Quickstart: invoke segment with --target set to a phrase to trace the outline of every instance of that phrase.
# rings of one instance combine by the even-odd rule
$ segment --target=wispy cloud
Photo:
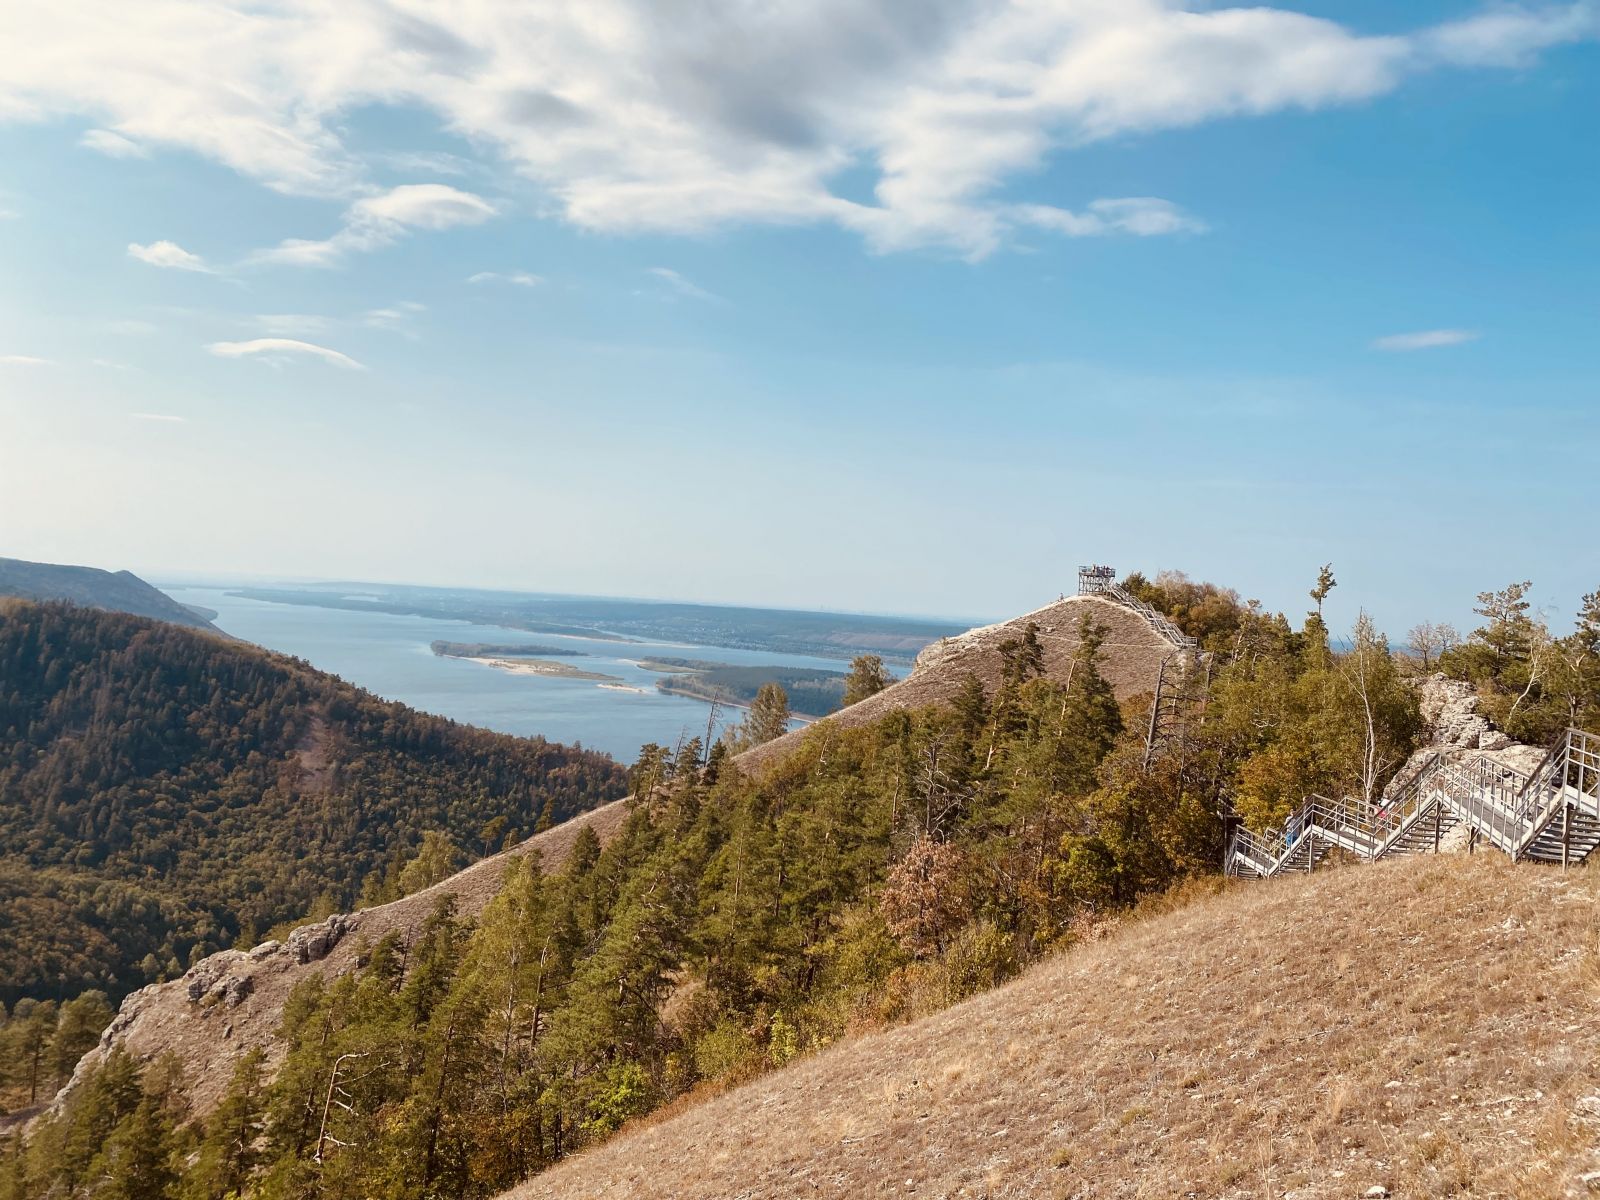
[[[231,358],[259,357],[273,362],[285,362],[297,357],[312,357],[346,369],[365,370],[363,365],[343,353],[329,348],[295,339],[271,337],[237,342],[215,342],[206,347],[209,352],[220,357]]]
[[[79,145],[110,157],[122,159],[144,158],[149,156],[148,148],[118,133],[103,129],[92,129],[85,132],[79,139]]]
[[[14,209],[4,207],[0,207],[0,220],[14,220],[20,218],[21,213]]]
[[[1388,335],[1376,339],[1371,343],[1374,349],[1389,352],[1408,352],[1462,345],[1476,340],[1482,335],[1477,331],[1458,329],[1438,329]]]
[[[473,284],[500,282],[528,288],[536,287],[544,282],[543,277],[524,271],[499,272],[483,271],[468,277],[467,282]]]
[[[714,302],[720,301],[721,297],[697,285],[675,270],[664,267],[647,268],[647,273],[661,280],[676,294],[701,301]]]
[[[369,328],[401,332],[413,337],[415,333],[409,329],[410,322],[419,314],[426,311],[426,305],[412,301],[400,301],[393,305],[369,310],[363,313],[359,319],[361,324]]]
[[[147,245],[130,243],[127,251],[130,257],[155,267],[211,274],[215,272],[203,259],[169,240],[161,240]]]
[[[187,423],[187,417],[169,414],[133,412],[128,414],[132,419],[149,422],[170,423]]]
[[[289,313],[285,314],[261,314],[242,322],[276,336],[288,336],[320,333],[332,328],[336,323],[334,319],[322,315]]]
[[[42,366],[53,365],[52,360],[28,355],[14,354],[0,355],[0,366]]]
[[[1070,237],[1095,237],[1119,234],[1141,237],[1207,233],[1208,225],[1169,201],[1152,197],[1101,198],[1091,202],[1083,212],[1038,205],[1020,205],[1012,208],[1009,213],[1017,222],[1060,233]]]
[[[290,239],[252,256],[253,262],[324,267],[337,264],[350,254],[368,252],[393,244],[415,229],[442,230],[458,226],[479,224],[495,216],[498,208],[482,197],[443,184],[408,184],[359,200],[346,211],[343,229],[323,240]]]

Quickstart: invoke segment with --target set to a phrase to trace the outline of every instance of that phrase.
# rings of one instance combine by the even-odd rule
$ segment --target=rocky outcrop
[[[1491,722],[1478,711],[1479,702],[1476,690],[1470,683],[1449,678],[1441,673],[1434,673],[1421,681],[1418,697],[1421,714],[1432,735],[1431,741],[1434,746],[1452,747],[1468,749],[1503,749],[1512,740],[1492,728]],[[1486,739],[1500,744],[1484,744]]]
[[[296,963],[303,964],[319,961],[327,956],[345,935],[356,927],[360,920],[355,915],[335,914],[318,923],[297,928],[290,934],[287,944],[287,950]]]

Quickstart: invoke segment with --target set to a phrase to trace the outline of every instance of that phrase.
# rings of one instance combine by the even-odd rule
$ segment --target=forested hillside
[[[437,871],[460,866],[461,849],[480,854],[622,793],[622,771],[605,755],[472,729],[388,703],[295,660],[158,622],[69,606],[8,601],[0,611],[0,983],[0,999],[64,999],[96,987],[116,998],[146,983],[178,974],[199,958],[313,911],[349,910],[364,890],[380,898],[431,830]]]
[[[1270,823],[1308,791],[1377,798],[1425,737],[1415,682],[1432,663],[1399,651],[1363,616],[1336,650],[1320,610],[1335,581],[1326,569],[1310,594],[1316,606],[1297,624],[1217,587],[1170,575],[1127,582],[1201,640],[1209,656],[1177,676],[1153,725],[1149,695],[1119,694],[1102,668],[1120,651],[1097,620],[1102,600],[1050,609],[1052,620],[1077,612],[1071,639],[1024,619],[979,640],[998,659],[993,680],[957,675],[948,703],[887,711],[865,724],[823,721],[754,772],[719,747],[648,748],[633,772],[634,799],[606,842],[585,828],[548,872],[532,854],[511,864],[499,895],[474,917],[454,910],[446,891],[428,921],[358,939],[351,971],[309,973],[283,1006],[273,1056],[240,1055],[227,1096],[197,1114],[183,1085],[184,1061],[110,1053],[10,1159],[15,1197],[32,1200],[147,1167],[151,1198],[247,1193],[269,1198],[483,1196],[610,1137],[628,1122],[668,1107],[680,1110],[865,1030],[918,1018],[1007,980],[1043,957],[1094,937],[1107,918],[1189,878],[1216,874],[1227,818]],[[1570,639],[1572,675],[1559,687],[1535,620],[1499,593],[1484,595],[1485,625],[1446,649],[1450,669],[1483,671],[1481,686],[1508,719],[1523,708],[1545,714],[1562,694],[1579,721],[1597,716],[1591,603]],[[935,672],[984,657],[954,646],[938,655]]]

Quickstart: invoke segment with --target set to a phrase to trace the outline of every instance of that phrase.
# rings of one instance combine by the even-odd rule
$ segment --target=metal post
[[[1570,819],[1572,806],[1564,803],[1562,811],[1562,867],[1564,871],[1569,867],[1570,845]]]
[[[1438,854],[1440,848],[1442,813],[1442,805],[1436,800],[1434,804],[1435,814],[1433,837],[1433,853]]]

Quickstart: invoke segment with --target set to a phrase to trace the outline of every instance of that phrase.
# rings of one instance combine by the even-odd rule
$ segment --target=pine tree
[[[242,1195],[261,1156],[258,1144],[265,1127],[265,1093],[263,1083],[264,1050],[258,1047],[250,1051],[236,1063],[228,1089],[217,1108],[205,1121],[205,1133],[191,1178],[186,1181],[186,1200],[222,1200],[231,1195]]]
[[[90,1168],[90,1175],[98,1181],[94,1195],[112,1200],[171,1200],[178,1178],[173,1161],[174,1128],[171,1116],[159,1096],[147,1093],[139,1102],[130,1117],[118,1126]]]
[[[843,706],[849,706],[876,694],[892,682],[879,655],[861,655],[852,660],[851,669],[846,679],[842,701]]]
[[[781,685],[775,682],[768,682],[761,686],[752,704],[747,722],[748,735],[753,745],[759,745],[781,736],[787,732],[790,719],[790,712],[787,694]]]
[[[51,1048],[51,1068],[58,1085],[68,1079],[82,1056],[97,1045],[102,1031],[110,1022],[114,1013],[104,992],[92,990],[81,994],[61,1007]]]
[[[1099,670],[1100,654],[1108,632],[1086,613],[1080,619],[1078,638],[1064,704],[1061,725],[1063,733],[1063,759],[1068,775],[1060,783],[1068,793],[1085,793],[1094,787],[1096,769],[1115,744],[1123,729],[1122,717],[1114,689]]]

